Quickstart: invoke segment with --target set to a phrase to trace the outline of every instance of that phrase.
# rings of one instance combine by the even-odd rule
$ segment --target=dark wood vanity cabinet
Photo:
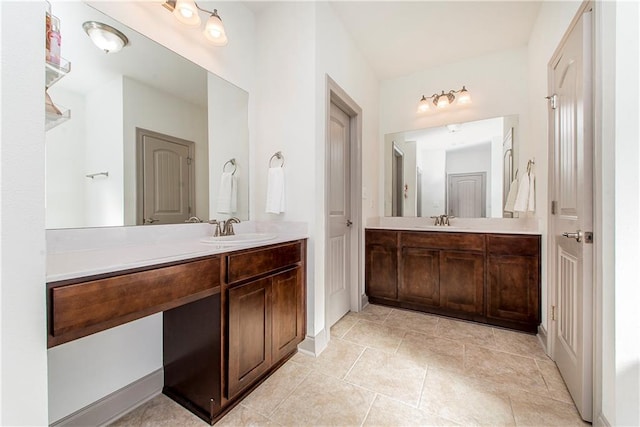
[[[365,290],[371,302],[439,314],[532,332],[536,331],[540,321],[540,237],[529,235],[512,235],[500,234],[373,230],[366,230]]]
[[[304,339],[306,319],[305,314],[304,260],[305,246],[303,241],[267,249],[259,249],[228,257],[228,277],[235,282],[228,288],[228,369],[226,398],[230,400],[236,398],[253,385],[269,371],[295,352],[299,343]],[[262,268],[251,270],[251,274],[238,274],[235,270],[246,264],[253,266],[259,264]]]

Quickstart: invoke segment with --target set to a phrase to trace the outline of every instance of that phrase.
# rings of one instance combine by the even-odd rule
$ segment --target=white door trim
[[[362,197],[362,110],[356,102],[328,75],[326,76],[325,117],[325,147],[329,145],[330,131],[330,106],[332,102],[339,107],[350,116],[350,128],[351,146],[350,150],[351,206],[351,220],[353,224],[351,228],[351,239],[350,257],[352,264],[350,281],[349,282],[351,311],[360,311],[362,304],[364,268],[362,253],[363,242],[362,209],[361,203]],[[330,164],[328,157],[328,150],[325,150],[325,162],[324,226],[325,230],[324,241],[329,242],[329,217],[327,213],[328,205],[329,172]],[[324,313],[326,334],[330,335],[330,327],[328,320],[329,287],[325,285],[325,308]],[[325,244],[324,253],[324,260],[325,278],[329,276],[328,267],[329,247]]]

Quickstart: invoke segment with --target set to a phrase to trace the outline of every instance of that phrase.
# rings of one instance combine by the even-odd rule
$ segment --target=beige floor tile
[[[271,419],[285,426],[358,426],[363,422],[375,396],[373,392],[314,371],[310,374],[276,410],[272,415]]]
[[[283,400],[309,375],[310,371],[308,367],[301,365],[290,360],[274,373],[242,401],[243,405],[265,416],[269,416]]]
[[[241,405],[238,405],[216,423],[216,427],[246,427],[269,426],[278,426],[278,424],[250,409]]]
[[[176,426],[195,427],[206,426],[208,424],[175,402],[164,395],[160,394],[144,404],[130,412],[110,425],[114,427],[150,427],[154,426],[163,427]]]
[[[426,371],[424,365],[416,363],[412,360],[395,354],[391,354],[375,349],[367,348],[345,378],[345,381],[361,386],[365,388],[417,407]]]
[[[515,425],[510,403],[508,396],[487,392],[481,381],[470,381],[461,373],[429,368],[422,394],[420,409],[447,419],[450,419],[463,425],[486,426],[492,425],[511,426]]]
[[[354,316],[359,319],[380,323],[384,322],[392,310],[390,307],[380,306],[381,305],[368,304],[364,309],[357,313],[350,313]]]
[[[573,400],[559,371],[555,363],[551,360],[535,360],[541,372],[548,389],[548,397],[568,403],[573,404]]]
[[[436,331],[436,335],[441,337],[459,341],[464,343],[477,345],[492,348],[496,348],[495,340],[492,328],[487,326],[478,324],[441,318],[438,323]]]
[[[365,346],[383,350],[394,354],[406,332],[404,330],[390,327],[382,324],[362,320],[357,323],[344,335],[343,339],[352,342]]]
[[[390,426],[454,426],[458,424],[450,420],[440,417],[437,415],[428,413],[382,395],[377,395],[375,400],[363,425],[366,426],[377,426],[381,427]]]
[[[418,312],[403,310],[393,309],[384,322],[385,325],[397,328],[406,329],[412,331],[434,334],[438,323],[438,317]]]
[[[534,359],[471,345],[465,345],[465,358],[464,362],[465,374],[485,379],[500,385],[504,385],[507,389],[511,387],[538,393],[547,393],[547,388],[536,363]]]
[[[351,328],[358,321],[358,317],[353,314],[354,313],[349,312],[331,327],[330,332],[331,338],[342,338]]]
[[[459,371],[464,370],[464,345],[460,342],[413,332],[408,332],[403,339],[397,351],[397,354],[407,357],[422,365],[444,369]]]
[[[357,344],[336,338],[332,338],[327,347],[318,357],[310,356],[299,352],[290,360],[301,364],[309,368],[337,378],[343,378],[351,368],[362,353],[365,347]]]
[[[542,346],[537,336],[529,334],[518,332],[494,328],[493,330],[496,343],[496,349],[507,352],[535,358],[543,360],[548,360],[548,358],[544,351]]]
[[[591,424],[582,421],[574,405],[541,396],[524,394],[511,397],[512,406],[517,426],[542,426],[549,427],[556,426],[560,427],[571,426],[587,426]]]

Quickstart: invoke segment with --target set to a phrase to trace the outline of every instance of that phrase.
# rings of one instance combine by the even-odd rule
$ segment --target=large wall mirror
[[[474,218],[510,218],[513,214],[504,210],[509,187],[517,172],[513,168],[517,163],[518,116],[514,115],[462,123],[453,123],[445,126],[400,132],[385,135],[385,190],[384,195],[386,216],[427,217],[446,214],[457,217]]]
[[[51,13],[60,19],[62,57],[71,63],[71,71],[47,90],[52,102],[71,110],[71,118],[46,132],[46,228],[67,228],[180,223],[193,216],[206,220],[231,216],[248,219],[249,194],[248,93],[194,64],[175,53],[81,2],[55,2]],[[106,53],[95,46],[83,30],[83,22],[94,21],[114,27],[126,35],[130,43],[118,53]]]

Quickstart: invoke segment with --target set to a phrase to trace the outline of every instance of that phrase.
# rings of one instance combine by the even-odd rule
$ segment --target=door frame
[[[547,202],[549,207],[547,212],[546,253],[546,263],[547,299],[546,303],[548,328],[539,327],[539,334],[545,338],[546,352],[553,360],[555,351],[555,342],[557,334],[557,325],[553,324],[554,308],[557,304],[557,295],[558,289],[556,281],[557,270],[555,241],[552,235],[552,205],[555,193],[554,183],[555,157],[555,128],[549,125],[555,121],[555,110],[548,108],[547,122],[548,164]],[[591,128],[592,134],[592,166],[591,170],[593,190],[592,199],[592,223],[593,231],[597,233],[597,206],[602,203],[602,195],[596,191],[598,176],[597,172],[596,123],[595,117],[596,107],[595,101],[597,81],[598,77],[595,71],[597,67],[596,45],[595,41],[596,33],[596,3],[591,0],[584,0],[578,9],[557,46],[547,65],[547,88],[550,95],[554,93],[553,80],[552,76],[553,68],[561,58],[562,49],[571,33],[586,11],[592,10],[591,58],[592,64],[591,85],[590,90],[592,99],[589,113],[592,124]],[[598,240],[596,236],[591,258],[592,286],[591,305],[588,309],[592,314],[591,322],[592,326],[591,366],[592,374],[596,370],[597,362],[597,348],[599,344],[596,338],[597,329],[595,319],[599,317],[597,303],[597,251],[596,247]],[[592,413],[595,423],[596,409],[600,404],[598,391],[601,386],[596,379],[598,375],[592,375]]]
[[[136,225],[144,225],[144,175],[143,140],[144,136],[148,136],[169,141],[176,144],[182,145],[187,147],[189,151],[190,164],[188,164],[189,168],[190,189],[189,194],[189,204],[192,208],[191,214],[195,213],[195,197],[196,193],[195,188],[195,142],[165,134],[138,127],[136,127],[136,148],[135,171],[136,182],[135,186],[136,190],[135,198],[136,208]]]
[[[350,118],[349,126],[350,130],[350,210],[352,222],[349,251],[352,268],[350,270],[349,286],[350,306],[352,311],[359,311],[367,302],[364,292],[363,280],[364,274],[363,254],[362,199],[362,109],[327,73],[326,78],[325,113],[324,187],[324,243],[324,276],[329,278],[329,248],[326,243],[329,239],[329,200],[328,195],[330,172],[330,163],[328,146],[330,141],[330,107],[332,102],[343,110]],[[325,285],[324,326],[327,338],[330,339],[330,326],[328,322],[329,287]]]

